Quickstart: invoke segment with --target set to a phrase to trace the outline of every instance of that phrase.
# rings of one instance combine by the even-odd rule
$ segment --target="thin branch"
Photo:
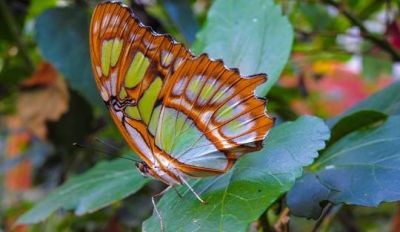
[[[341,34],[348,37],[357,38],[360,36],[357,34],[353,34],[340,32],[332,31],[309,31],[294,27],[294,32],[302,36],[310,37],[314,36],[329,37],[336,37]]]
[[[381,37],[377,36],[373,34],[364,26],[362,22],[357,19],[354,15],[343,6],[336,2],[332,0],[320,0],[324,3],[330,5],[334,7],[340,12],[355,26],[359,28],[362,36],[366,39],[373,43],[385,51],[390,54],[390,55],[394,61],[400,61],[400,53],[398,53],[395,49],[388,41]]]
[[[6,0],[0,0],[0,14],[3,15],[4,20],[10,31],[12,38],[15,42],[17,47],[21,54],[27,68],[29,72],[33,72],[34,70],[34,66],[32,61],[29,56],[27,48],[21,38],[20,31],[12,14],[11,14],[9,9],[5,1]]]
[[[324,209],[320,217],[319,217],[312,230],[312,232],[314,232],[318,231],[319,228],[322,224],[327,216],[328,216],[334,205],[332,203],[328,203]]]
[[[288,232],[289,230],[289,223],[290,217],[289,215],[290,211],[288,207],[285,207],[280,214],[278,219],[276,223],[274,224],[274,228],[276,232]]]
[[[386,0],[385,3],[385,13],[386,13],[385,17],[386,15],[385,20],[385,24],[386,28],[388,28],[390,24],[390,22],[391,20],[389,15],[392,10],[391,8],[392,8],[391,4],[391,0]]]

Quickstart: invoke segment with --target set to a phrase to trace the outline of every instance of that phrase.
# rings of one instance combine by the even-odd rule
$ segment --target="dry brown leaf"
[[[49,64],[44,64],[39,66],[39,68],[37,72],[33,74],[31,78],[24,82],[23,87],[37,87],[32,89],[23,90],[18,97],[16,105],[16,113],[13,117],[17,118],[21,127],[26,128],[36,136],[44,140],[47,134],[46,121],[56,121],[67,111],[68,107],[69,98],[67,85],[65,81],[57,71]]]
[[[38,68],[36,72],[32,74],[32,76],[21,83],[21,86],[25,88],[38,87],[44,87],[48,86],[49,87],[54,85],[55,83],[56,78],[55,78],[58,74],[56,69],[50,64],[46,62],[43,62],[38,65]]]

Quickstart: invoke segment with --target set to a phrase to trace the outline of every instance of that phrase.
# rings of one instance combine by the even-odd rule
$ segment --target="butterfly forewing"
[[[104,3],[98,5],[93,14],[90,31],[90,39],[91,57],[96,83],[103,99],[109,108],[114,121],[128,143],[151,168],[157,163],[162,166],[165,160],[179,171],[187,175],[196,176],[212,175],[226,172],[239,156],[247,152],[260,149],[262,141],[273,124],[273,120],[265,113],[265,101],[254,97],[254,89],[267,79],[264,74],[250,77],[241,77],[237,70],[227,69],[220,60],[213,61],[206,55],[195,57],[182,45],[172,40],[169,36],[156,34],[149,28],[144,26],[135,18],[130,10],[119,3]]]
[[[146,161],[151,162],[148,158],[152,158],[153,145],[150,137],[147,133],[147,129],[155,104],[162,96],[166,77],[175,71],[181,61],[192,55],[180,44],[172,43],[170,38],[163,36],[156,36],[147,28],[140,24],[138,20],[133,17],[130,10],[117,3],[104,3],[97,6],[93,14],[90,31],[91,58],[97,86],[103,99],[109,107],[115,123],[133,149]]]

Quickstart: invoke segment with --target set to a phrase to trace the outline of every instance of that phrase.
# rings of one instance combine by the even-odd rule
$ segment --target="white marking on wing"
[[[141,134],[134,128],[129,124],[125,122],[124,123],[125,127],[130,136],[131,136],[132,140],[136,145],[139,150],[142,151],[142,155],[143,154],[153,163],[155,162],[154,157],[153,159],[152,153],[148,145],[147,144],[144,140]],[[115,112],[116,114],[118,113],[116,112]]]
[[[116,96],[116,90],[117,80],[118,70],[115,70],[115,71],[111,73],[111,81],[110,79],[111,85],[111,92],[113,96]]]

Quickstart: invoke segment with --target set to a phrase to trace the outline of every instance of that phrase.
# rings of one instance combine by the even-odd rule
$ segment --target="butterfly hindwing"
[[[174,127],[161,126],[171,121],[169,113],[163,114],[160,120],[160,129],[168,132],[160,132],[156,136],[168,137],[162,134],[174,134],[173,139],[169,138],[171,148],[169,154],[177,160],[181,169],[191,170],[195,167],[205,167],[225,172],[239,156],[250,151],[258,150],[267,133],[273,124],[273,120],[266,115],[265,108],[265,101],[254,96],[255,88],[266,80],[265,75],[258,75],[250,77],[241,77],[237,70],[227,69],[221,61],[210,60],[207,55],[201,55],[200,57],[186,60],[172,76],[173,83],[169,88],[163,101],[165,112],[172,111],[176,112]]]

